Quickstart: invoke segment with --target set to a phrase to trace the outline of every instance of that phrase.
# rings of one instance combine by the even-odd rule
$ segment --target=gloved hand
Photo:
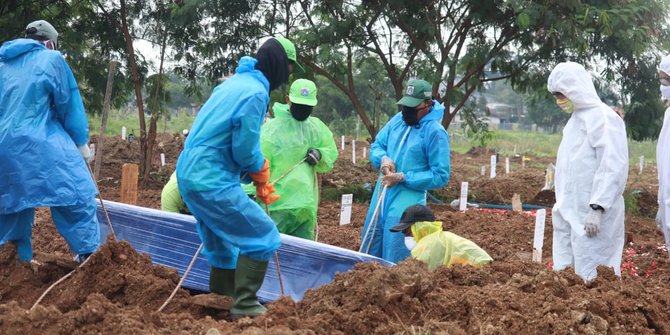
[[[657,212],[655,219],[656,224],[657,228],[657,230],[663,232],[663,226],[660,214],[660,208]]]
[[[263,166],[259,172],[253,173],[249,172],[249,176],[253,181],[255,186],[259,187],[259,184],[266,184],[269,182],[270,176],[270,171],[269,169],[270,165],[269,161],[266,159],[264,160],[264,164]]]
[[[402,173],[390,173],[383,176],[382,175],[383,184],[390,188],[394,186],[395,184],[400,183],[405,180],[404,179],[404,174]]]
[[[384,156],[382,159],[381,163],[380,170],[382,174],[386,175],[390,173],[396,173],[394,161],[389,158],[390,157]]]
[[[78,147],[80,153],[88,165],[89,163],[90,165],[92,158],[92,157],[90,149],[87,144],[85,144]]]
[[[280,196],[276,195],[274,186],[271,184],[265,183],[263,184],[258,184],[256,187],[256,198],[267,205],[268,205],[280,198]]]
[[[321,155],[319,150],[315,148],[309,148],[305,156],[306,160],[307,163],[312,166],[318,164],[321,158]]]
[[[585,225],[584,227],[587,237],[592,238],[596,236],[599,232],[602,220],[603,211],[591,209],[585,220]]]

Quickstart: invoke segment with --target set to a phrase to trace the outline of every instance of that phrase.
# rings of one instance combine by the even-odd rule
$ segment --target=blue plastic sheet
[[[153,263],[176,268],[181,276],[186,269],[201,242],[196,231],[195,220],[192,216],[173,213],[108,201],[105,201],[105,207],[109,215],[117,239],[128,241],[137,251],[151,255]],[[282,245],[278,251],[278,255],[285,295],[289,296],[296,301],[301,300],[307,289],[319,287],[332,281],[337,272],[345,272],[353,268],[356,263],[365,262],[376,262],[389,267],[395,264],[376,257],[337,247],[281,234]],[[209,292],[209,265],[204,256],[199,255],[194,265],[183,284],[185,288]],[[272,258],[263,285],[258,293],[259,300],[265,302],[277,300],[281,295],[276,262]],[[100,204],[98,204],[98,215],[101,231],[101,243],[104,243],[109,233],[108,225]]]

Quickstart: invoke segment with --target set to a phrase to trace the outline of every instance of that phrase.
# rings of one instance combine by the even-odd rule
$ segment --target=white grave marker
[[[345,136],[341,136],[341,150],[344,150],[345,146]]]
[[[542,252],[543,244],[546,213],[546,209],[541,209],[536,212],[536,218],[534,235],[533,248],[532,261],[538,263],[542,262]]]
[[[468,186],[468,182],[462,182],[461,185],[461,190],[459,204],[459,210],[461,211],[465,211],[467,207]]]
[[[505,160],[505,174],[508,175],[510,170],[510,162],[509,157],[506,157]]]
[[[356,144],[355,140],[352,139],[352,162],[355,166],[356,162]]]
[[[496,176],[496,156],[494,155],[493,154],[490,158],[490,178],[495,178]]]
[[[341,204],[340,221],[340,225],[350,224],[351,222],[351,217],[353,197],[353,194],[343,194],[342,197]]]
[[[89,146],[91,153],[91,160],[94,160],[95,158],[95,149],[96,151],[95,143],[90,144]]]
[[[363,159],[366,159],[367,151],[367,147],[364,146],[363,149]]]
[[[481,176],[485,176],[486,172],[486,168],[485,166],[481,166]]]
[[[639,159],[639,174],[642,174],[644,167],[644,156],[640,156]]]
[[[160,154],[161,165],[162,167],[166,165],[165,156],[165,154],[163,153]]]
[[[121,136],[122,140],[126,140],[126,134],[127,130],[125,126],[121,128]]]

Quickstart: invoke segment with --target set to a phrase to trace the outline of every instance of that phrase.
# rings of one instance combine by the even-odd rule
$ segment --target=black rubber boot
[[[211,293],[228,296],[234,299],[235,297],[235,269],[224,269],[213,267],[211,267],[210,272],[209,288]]]
[[[246,316],[254,317],[262,314],[268,310],[258,302],[257,296],[257,292],[260,288],[264,280],[268,265],[268,261],[257,261],[244,255],[239,255],[237,267],[235,274],[235,303],[230,311],[232,318],[238,318]]]

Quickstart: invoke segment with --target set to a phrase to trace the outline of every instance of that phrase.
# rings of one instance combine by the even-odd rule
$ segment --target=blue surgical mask
[[[411,251],[417,244],[413,237],[414,236],[406,236],[404,239],[405,247],[406,245],[407,249]]]

